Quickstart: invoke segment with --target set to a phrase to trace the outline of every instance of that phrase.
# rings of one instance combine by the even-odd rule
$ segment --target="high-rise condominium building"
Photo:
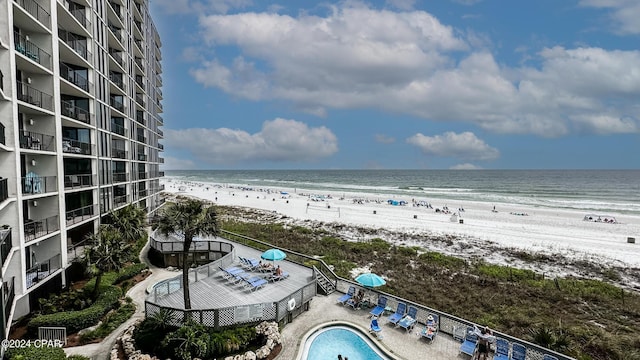
[[[164,175],[159,169],[163,147],[159,142],[162,138],[161,45],[159,36],[149,14],[148,0],[7,0],[0,2],[0,244],[2,290],[1,295],[1,338],[6,337],[12,321],[38,308],[38,299],[67,284],[66,269],[74,258],[79,255],[86,235],[95,232],[103,215],[133,202],[153,213],[161,204],[159,178]]]

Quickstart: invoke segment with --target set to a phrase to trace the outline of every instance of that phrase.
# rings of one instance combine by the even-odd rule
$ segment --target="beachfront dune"
[[[626,268],[630,278],[624,279],[629,287],[638,287],[638,274],[640,267],[640,244],[630,243],[628,238],[640,238],[640,217],[626,214],[606,214],[615,217],[616,223],[583,220],[587,214],[574,210],[530,207],[505,203],[461,202],[455,199],[431,201],[423,199],[401,198],[384,194],[344,193],[332,194],[302,189],[270,188],[259,188],[243,185],[187,182],[173,179],[164,179],[165,192],[186,195],[212,201],[219,205],[258,209],[274,215],[282,221],[315,226],[329,226],[339,224],[343,229],[341,236],[347,240],[367,240],[362,232],[349,231],[349,227],[380,229],[371,235],[397,244],[422,246],[434,251],[464,257],[482,257],[488,262],[522,267],[553,275],[580,274],[580,269],[569,268],[566,263],[550,262],[543,264],[517,263],[517,259],[508,257],[510,253],[521,252],[554,258],[560,256],[570,262],[588,262],[604,267]]]

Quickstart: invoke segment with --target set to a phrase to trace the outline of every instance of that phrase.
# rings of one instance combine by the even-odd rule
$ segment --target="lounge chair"
[[[369,312],[372,316],[379,317],[384,311],[386,307],[387,299],[387,298],[383,296],[379,296],[377,306]]]
[[[380,338],[380,334],[382,330],[383,329],[379,326],[378,321],[375,317],[371,320],[370,327],[370,332],[373,332],[376,336],[376,337]]]
[[[543,357],[543,360],[558,360],[558,358],[554,356],[547,354],[546,353]]]
[[[494,355],[493,360],[509,360],[509,342],[506,340],[501,338],[497,338],[496,341],[496,349]]]
[[[267,280],[271,282],[273,282],[283,280],[289,277],[289,273],[287,272],[281,272],[281,274],[279,275],[275,274],[275,273],[269,276]]]
[[[244,270],[240,268],[236,267],[231,267],[225,268],[219,267],[219,268],[222,272],[222,277],[226,279],[230,279],[234,277],[234,275],[244,272]]]
[[[406,316],[405,316],[399,321],[397,325],[403,328],[407,331],[410,331],[413,327],[417,321],[417,308],[410,306]]]
[[[349,299],[347,300],[346,304],[350,306],[355,310],[360,309],[361,305],[362,305],[364,296],[364,292],[360,289],[357,294]]]
[[[404,317],[407,308],[406,304],[401,302],[402,303],[398,303],[395,313],[390,316],[389,315],[388,322],[389,322],[395,325],[397,325],[400,320]]]
[[[265,286],[268,282],[268,281],[262,278],[256,276],[252,278],[244,280],[245,281],[244,286],[252,291],[258,290],[259,289]]]
[[[354,296],[355,292],[355,288],[354,286],[350,286],[346,294],[342,295],[337,301],[337,302],[342,304],[342,305],[346,304],[346,302]]]
[[[260,267],[260,263],[258,260],[254,259],[241,258],[242,263],[244,268],[250,270],[255,270],[259,268]]]
[[[468,355],[473,357],[475,352],[478,339],[478,335],[475,333],[474,328],[470,327],[467,330],[465,338],[460,348],[460,352]]]
[[[245,272],[241,272],[233,275],[233,278],[231,279],[230,280],[231,283],[236,284],[243,283],[244,281],[253,277],[253,275],[249,273]]]
[[[527,350],[525,346],[522,345],[517,343],[513,343],[512,346],[512,350],[511,359],[514,360],[525,360],[526,358],[526,354]]]

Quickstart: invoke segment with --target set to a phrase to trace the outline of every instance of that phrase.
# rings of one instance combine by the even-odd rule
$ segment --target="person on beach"
[[[488,355],[490,346],[490,343],[496,340],[488,326],[481,329],[474,325],[474,331],[477,336],[478,334],[478,346],[476,356],[474,359],[481,360],[487,360]]]
[[[277,276],[281,276],[282,274],[282,270],[280,266],[281,265],[278,265],[275,271],[275,275]]]

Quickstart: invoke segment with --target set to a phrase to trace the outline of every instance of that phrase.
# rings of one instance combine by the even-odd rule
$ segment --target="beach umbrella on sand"
[[[363,286],[369,288],[373,288],[381,286],[386,284],[386,282],[383,278],[376,274],[372,273],[365,273],[360,275],[354,280]]]

